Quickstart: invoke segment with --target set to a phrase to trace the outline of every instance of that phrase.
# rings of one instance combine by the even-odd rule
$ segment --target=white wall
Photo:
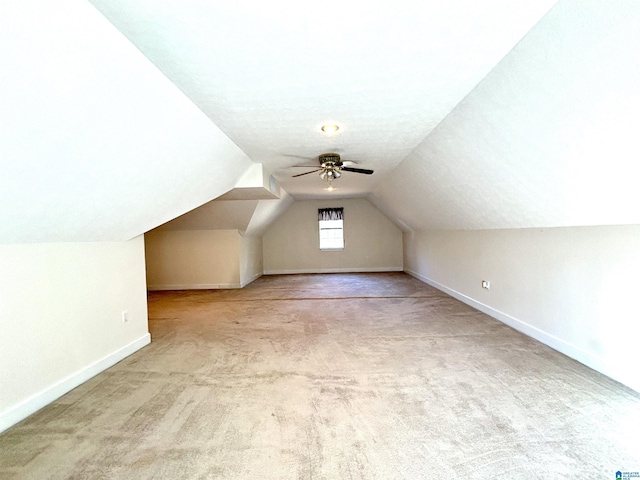
[[[240,288],[240,236],[238,230],[201,230],[173,231],[155,230],[145,234],[145,244],[147,263],[147,283],[150,290],[198,289],[219,288]]]
[[[147,285],[149,290],[211,289],[228,288],[241,288],[263,275],[262,236],[244,236],[236,229],[202,230],[171,230],[167,227],[153,230],[145,235]]]
[[[262,237],[241,236],[240,239],[240,283],[242,287],[252,282],[263,274],[263,250]]]
[[[405,234],[405,271],[605,374],[640,392],[640,371],[637,367],[637,344],[640,337],[636,300],[640,259],[640,226],[607,226],[603,227],[585,227],[464,231],[435,231]],[[490,280],[490,290],[481,289],[481,280]]]
[[[639,337],[636,325],[635,285],[639,267],[640,191],[637,172],[637,115],[640,110],[640,34],[640,1],[561,0],[369,197],[386,214],[404,228],[405,234],[405,268],[431,283],[589,365],[639,390],[640,376],[629,367],[638,363],[630,354]],[[490,291],[479,289],[482,278],[492,281]]]
[[[367,200],[354,199],[297,201],[270,226],[263,236],[264,264],[265,274],[381,271],[391,271],[402,270],[402,232]],[[344,228],[345,248],[341,251],[319,251],[318,208],[344,207]]]
[[[7,428],[148,343],[151,339],[148,333],[143,238],[138,237],[125,243],[85,243],[0,245],[0,411],[0,431]],[[128,311],[128,322],[122,322],[122,311]]]

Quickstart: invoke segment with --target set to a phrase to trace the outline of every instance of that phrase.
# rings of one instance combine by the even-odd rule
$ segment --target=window
[[[343,208],[327,208],[318,210],[319,232],[319,244],[321,250],[335,250],[344,248],[343,223]]]

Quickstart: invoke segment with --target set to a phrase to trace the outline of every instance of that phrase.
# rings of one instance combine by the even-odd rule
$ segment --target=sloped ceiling
[[[292,195],[277,205],[256,204],[246,230],[263,231],[266,222],[292,199],[366,196],[405,230],[527,227],[638,223],[634,138],[637,123],[639,71],[638,2],[568,1],[548,0],[537,2],[511,0],[389,3],[327,2],[320,4],[293,1],[247,2],[91,0],[94,6],[79,0],[4,2],[0,7],[0,26],[2,83],[0,91],[0,242],[127,240],[227,193],[258,162]],[[314,165],[318,154],[332,150],[376,172],[370,176],[345,173],[330,194],[315,174],[292,179],[296,165]],[[337,135],[325,136],[318,127],[331,121],[341,127]]]
[[[98,12],[89,3],[69,0],[55,1],[2,2],[0,8],[0,63],[1,79],[0,100],[0,243],[127,240],[214,198],[230,189],[253,162]]]
[[[598,1],[560,2],[402,163],[371,195],[371,201],[406,230],[451,229],[481,229],[631,224],[640,224],[640,199],[637,132],[640,107],[640,2],[624,1],[604,4]]]
[[[260,236],[269,225],[276,218],[292,204],[293,200],[264,170],[261,164],[254,163],[240,179],[233,189],[211,201],[192,210],[156,228],[155,230],[238,230],[243,236]]]
[[[157,230],[204,230],[225,229],[244,230],[248,225],[260,200],[214,200],[163,225],[158,227]]]
[[[224,200],[224,196],[203,205],[160,226],[155,230],[206,230],[229,229],[238,230],[242,235],[251,236],[258,236],[262,234],[269,224],[290,206],[294,200],[283,190],[279,199],[255,199],[247,198],[240,200]]]
[[[267,2],[210,2],[199,0],[160,2],[153,0],[90,0],[94,5],[255,162],[262,163],[294,199],[368,195],[440,122],[554,4],[555,0],[424,1],[400,3],[332,1],[314,3],[286,0]],[[316,165],[319,153],[334,152],[376,172],[370,176],[345,173],[333,193],[327,192],[316,174],[292,179],[291,175],[306,171],[289,168],[295,165]],[[336,136],[324,136],[319,128],[326,122],[336,122],[341,128]]]

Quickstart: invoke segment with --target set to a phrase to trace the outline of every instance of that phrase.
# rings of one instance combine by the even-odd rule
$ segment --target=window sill
[[[320,251],[340,251],[344,250],[344,247],[340,248],[320,248]]]

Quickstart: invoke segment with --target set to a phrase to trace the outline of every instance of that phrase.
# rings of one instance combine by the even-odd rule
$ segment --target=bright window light
[[[319,230],[320,250],[335,250],[344,248],[343,225],[343,220],[319,220]]]

